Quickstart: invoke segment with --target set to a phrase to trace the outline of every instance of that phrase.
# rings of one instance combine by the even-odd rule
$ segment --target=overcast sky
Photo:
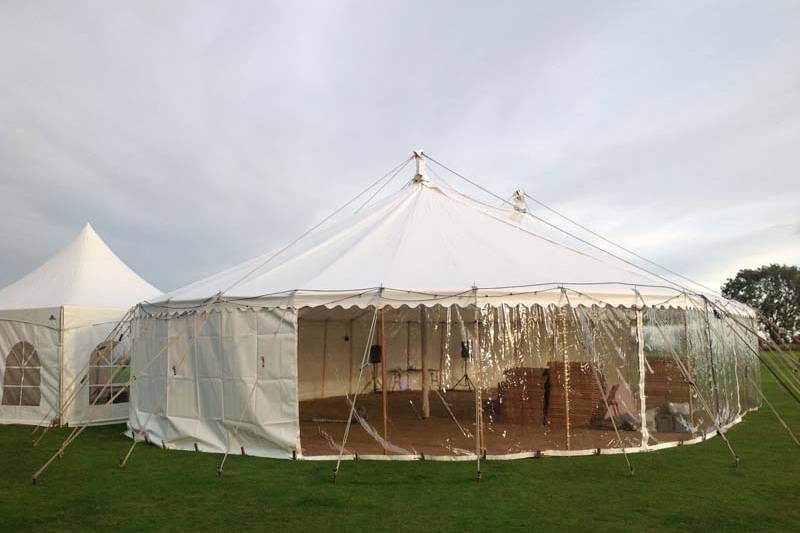
[[[771,262],[800,263],[800,1],[643,2],[297,2],[42,2],[1,0],[0,17],[0,287],[38,266],[89,222],[125,262],[154,285],[171,290],[276,247],[293,238],[418,148],[507,197],[516,186],[642,254],[716,287],[739,269]],[[470,194],[478,191],[439,171],[449,183]]]

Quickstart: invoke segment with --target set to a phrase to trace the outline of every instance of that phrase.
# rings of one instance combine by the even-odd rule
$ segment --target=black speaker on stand
[[[467,367],[468,361],[471,357],[472,349],[472,341],[461,342],[461,357],[463,361],[464,374],[454,385],[451,390],[457,390],[460,386],[464,390],[471,391],[475,389],[474,385],[468,374]]]
[[[381,364],[382,360],[382,347],[379,345],[372,345],[370,349],[369,357],[369,361],[372,366],[372,372],[373,392],[378,392],[377,381],[377,365]]]

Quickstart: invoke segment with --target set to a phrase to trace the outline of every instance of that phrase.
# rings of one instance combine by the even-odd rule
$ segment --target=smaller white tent
[[[122,420],[127,417],[127,391],[122,391],[108,407],[103,406],[119,391],[117,384],[127,381],[129,358],[119,341],[125,342],[124,323],[111,339],[107,339],[132,305],[160,294],[159,290],[142,279],[114,254],[88,223],[75,239],[38,268],[0,291],[0,423],[71,425],[79,422],[102,423]]]

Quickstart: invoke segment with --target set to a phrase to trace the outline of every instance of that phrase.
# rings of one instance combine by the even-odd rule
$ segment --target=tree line
[[[727,280],[722,287],[723,296],[746,304],[760,312],[762,316],[760,321],[763,329],[777,344],[800,344],[800,267],[787,265],[771,264],[755,269],[742,269],[734,277]]]

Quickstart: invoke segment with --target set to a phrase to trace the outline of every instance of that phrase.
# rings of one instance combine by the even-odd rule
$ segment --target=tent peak
[[[99,236],[94,228],[88,221],[83,227],[79,233],[79,237],[92,236],[96,237],[101,240],[103,240]]]
[[[514,203],[514,207],[515,211],[522,213],[527,213],[527,207],[525,201],[525,191],[522,189],[516,189],[513,195]]]
[[[27,275],[8,286],[0,289],[0,309],[22,309],[67,306],[116,309],[125,309],[138,302],[159,295],[160,291],[148,283],[126,265],[107,245],[90,224],[86,224],[77,236],[54,254],[44,263]]]
[[[417,150],[413,152],[413,158],[415,159],[416,167],[416,172],[414,178],[414,183],[424,183],[428,181],[425,170],[425,153],[421,150]]]

